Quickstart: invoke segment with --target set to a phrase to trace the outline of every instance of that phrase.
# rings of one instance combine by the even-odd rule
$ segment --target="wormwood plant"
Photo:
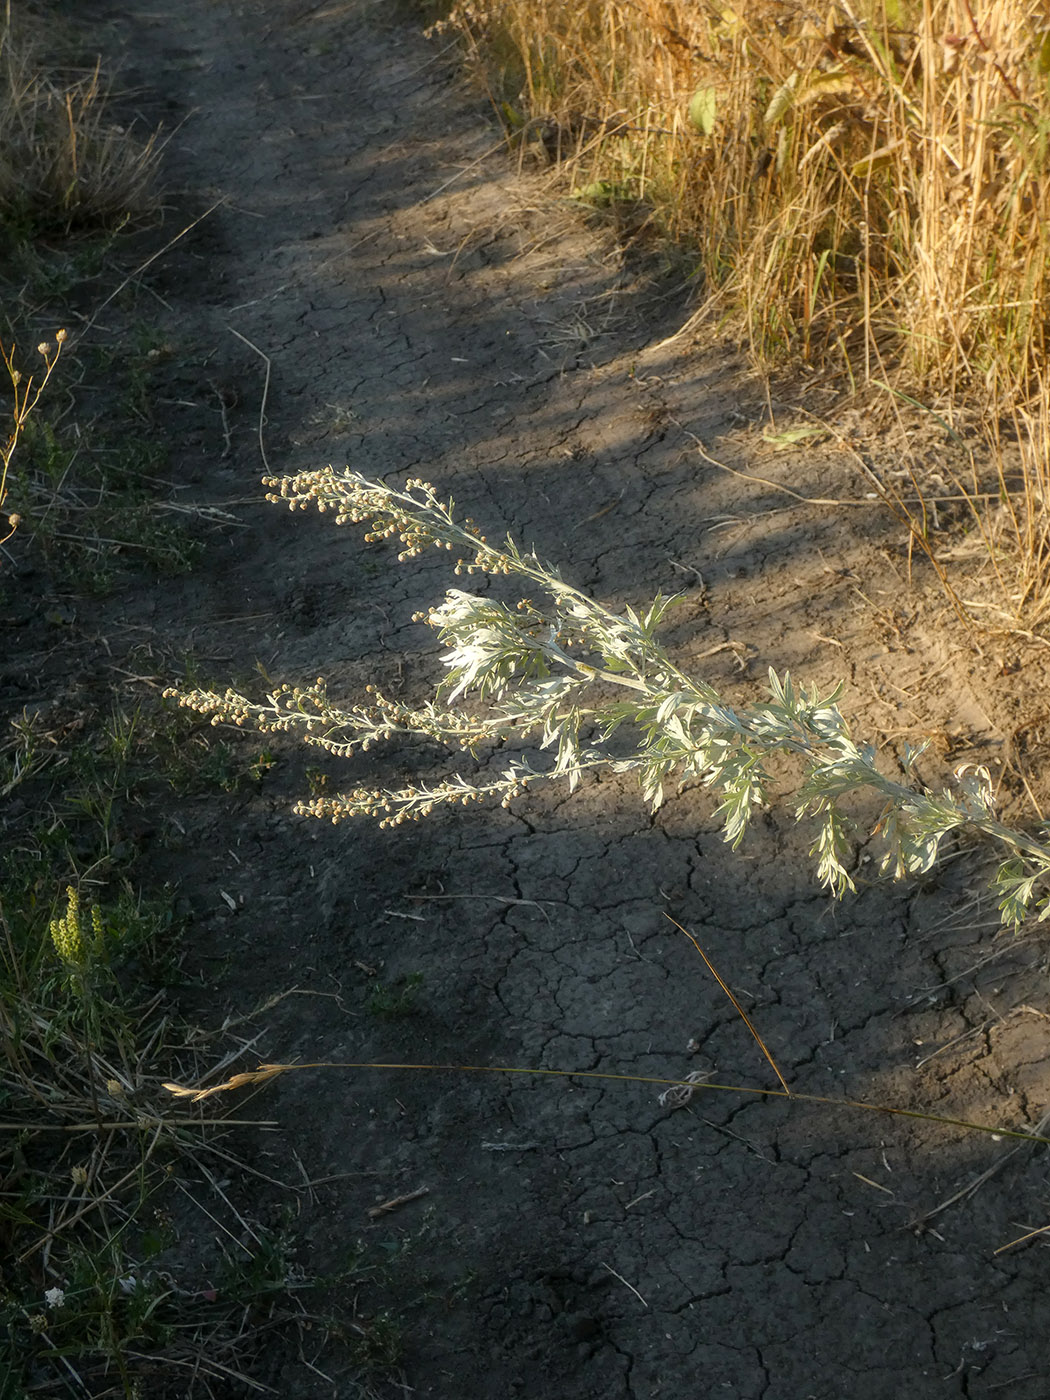
[[[646,611],[615,614],[564,581],[557,568],[518,546],[510,535],[495,546],[423,480],[409,480],[401,491],[352,472],[326,469],[266,480],[270,500],[335,514],[336,523],[365,524],[369,542],[397,537],[401,562],[434,548],[454,554],[456,575],[514,576],[543,598],[523,598],[513,606],[452,587],[438,606],[416,616],[439,633],[446,674],[433,700],[413,709],[369,686],[367,701],[345,707],[330,700],[323,679],[304,687],[282,684],[260,704],[235,691],[170,690],[166,693],[217,723],[251,724],[265,733],[292,732],[305,743],[345,758],[395,736],[419,736],[477,756],[485,745],[530,739],[553,758],[544,765],[520,751],[496,777],[457,775],[441,781],[396,789],[362,787],[301,802],[297,812],[336,821],[365,814],[389,828],[446,806],[490,799],[507,805],[535,782],[563,779],[573,791],[584,774],[597,769],[635,773],[651,809],[660,808],[667,779],[695,779],[718,794],[726,842],[738,847],[755,807],[769,800],[771,759],[788,757],[802,774],[793,798],[796,817],[813,819],[817,830],[811,850],[821,882],[837,897],[856,888],[847,866],[854,823],[841,807],[847,795],[870,789],[883,803],[871,830],[885,845],[881,871],[895,879],[931,869],[945,836],[968,828],[1005,852],[993,881],[1003,922],[1017,926],[1031,911],[1050,918],[1050,846],[996,820],[987,770],[967,765],[956,771],[956,789],[935,793],[920,785],[914,766],[926,745],[904,748],[902,782],[880,772],[873,746],[855,743],[837,705],[842,686],[825,696],[769,669],[769,699],[734,709],[708,684],[682,673],[656,639],[656,630],[675,598],[659,595]]]

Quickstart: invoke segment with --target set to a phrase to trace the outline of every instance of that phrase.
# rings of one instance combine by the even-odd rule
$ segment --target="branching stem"
[[[540,769],[521,751],[497,778],[456,775],[432,784],[397,789],[365,788],[300,804],[298,811],[336,821],[369,814],[388,827],[429,814],[437,807],[493,799],[507,806],[535,780],[563,778],[572,792],[586,772],[599,768],[636,773],[644,798],[654,810],[662,804],[666,779],[695,779],[718,794],[726,841],[739,845],[755,808],[771,799],[767,760],[782,753],[798,757],[805,773],[793,800],[796,817],[816,819],[817,833],[811,850],[820,880],[838,897],[856,887],[849,869],[855,858],[852,820],[841,810],[841,799],[866,788],[879,794],[884,806],[871,831],[884,843],[883,872],[897,878],[930,870],[947,835],[969,828],[1006,852],[993,882],[1004,923],[1017,925],[1032,911],[1050,918],[1050,847],[994,817],[989,773],[981,768],[958,769],[955,790],[934,794],[917,781],[914,764],[922,749],[904,751],[905,782],[880,772],[874,747],[855,743],[837,705],[842,686],[825,697],[769,670],[769,699],[735,709],[711,687],[682,673],[655,639],[656,629],[675,599],[659,595],[645,612],[612,612],[563,580],[558,570],[508,537],[496,547],[428,483],[411,479],[402,490],[331,468],[265,482],[291,508],[334,512],[337,523],[364,523],[366,540],[397,539],[402,562],[432,548],[456,554],[455,575],[516,576],[545,595],[542,605],[523,597],[514,607],[455,588],[419,619],[438,631],[445,674],[432,701],[414,709],[371,688],[368,702],[346,708],[331,703],[323,682],[300,688],[284,685],[260,703],[235,692],[168,692],[217,723],[251,724],[265,732],[297,732],[304,742],[345,757],[397,736],[414,735],[475,755],[484,747],[531,739],[555,761]],[[585,701],[595,683],[628,691],[631,699]],[[606,747],[612,734],[625,725],[635,736],[622,757]]]

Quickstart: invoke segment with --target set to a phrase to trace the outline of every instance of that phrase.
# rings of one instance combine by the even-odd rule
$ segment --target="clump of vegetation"
[[[162,1084],[164,1074],[194,1074],[217,1037],[183,1024],[170,989],[179,982],[185,903],[173,889],[143,890],[135,831],[151,794],[256,781],[272,762],[266,753],[214,758],[195,726],[160,702],[100,711],[89,694],[67,692],[60,701],[21,714],[0,735],[0,795],[9,800],[7,842],[0,856],[0,1079],[0,1392],[5,1397],[161,1393],[205,1396],[234,1379],[249,1389],[260,1337],[272,1348],[276,1332],[312,1328],[340,1336],[352,1355],[372,1334],[351,1320],[353,1297],[373,1279],[359,1259],[336,1278],[317,1279],[302,1268],[289,1230],[268,1228],[234,1202],[207,1167],[212,1158],[236,1170],[238,1161],[221,1139],[230,1126],[222,1118],[172,1103]],[[213,1220],[229,1219],[241,1233],[221,1227],[232,1248],[212,1254],[195,1237],[186,1259],[187,1226],[177,1224],[172,1192]]]
[[[125,814],[133,784],[141,792],[149,756],[137,742],[136,718],[119,710],[99,715],[87,697],[68,694],[62,703],[22,714],[8,725],[0,743],[0,794],[11,803],[0,866],[0,1110],[4,1126],[0,1141],[0,1378],[4,1395],[134,1393],[139,1378],[163,1357],[193,1355],[193,1338],[218,1337],[219,1315],[196,1293],[205,1286],[155,1262],[174,1241],[164,1194],[173,1164],[192,1169],[206,1134],[205,1124],[193,1113],[172,1114],[161,1090],[159,1070],[196,1063],[192,1037],[173,1014],[166,988],[177,975],[176,944],[183,923],[174,891],[143,892],[136,880],[135,844],[127,838]]]
[[[41,61],[32,42],[13,27],[9,5],[6,19],[0,18],[0,231],[21,240],[41,234],[115,228],[156,209],[155,172],[159,153],[156,132],[141,141],[111,119],[107,107],[107,94],[98,64],[88,75],[65,81]]]
[[[175,923],[172,899],[147,901],[118,878],[102,897],[103,873],[68,886],[57,909],[50,902],[56,872],[76,864],[72,843],[86,856],[89,819],[76,812],[67,826],[54,816],[49,831],[21,832],[0,867],[0,1030],[7,1051],[0,1077],[0,1102],[5,1129],[0,1154],[5,1190],[0,1206],[0,1368],[14,1397],[46,1384],[50,1393],[96,1393],[95,1384],[107,1373],[123,1379],[117,1394],[133,1394],[132,1378],[141,1368],[134,1351],[172,1340],[172,1287],[143,1272],[153,1251],[146,1222],[158,1205],[164,1165],[189,1147],[193,1114],[172,1115],[157,1095],[160,1086],[150,1068],[155,1055],[180,1063],[179,1029],[162,1011],[163,993],[145,991],[150,969],[162,964]]]
[[[1003,0],[980,13],[953,0],[833,0],[821,10],[760,0],[693,4],[683,0],[615,0],[567,6],[552,0],[461,0],[443,23],[460,33],[504,120],[517,137],[566,163],[576,188],[643,204],[662,230],[693,245],[706,289],[735,307],[761,360],[793,349],[816,361],[843,358],[870,380],[899,360],[912,378],[942,389],[1008,395],[1026,385],[1045,360],[1050,267],[1050,26],[1041,0]]]
[[[424,980],[424,974],[416,970],[391,985],[378,983],[373,986],[366,1000],[366,1008],[372,1014],[383,1019],[396,1019],[410,1015],[415,1011],[419,992]]]
[[[586,774],[602,768],[637,774],[644,797],[654,810],[662,804],[665,781],[691,779],[718,793],[726,840],[738,846],[757,806],[770,800],[772,759],[786,759],[797,775],[795,815],[816,822],[812,850],[820,880],[838,897],[854,888],[852,822],[841,804],[854,793],[873,793],[882,805],[871,832],[884,840],[883,873],[898,878],[930,870],[947,835],[969,829],[1005,850],[994,881],[1004,923],[1019,924],[1033,908],[1050,918],[1050,847],[996,820],[988,773],[980,768],[959,768],[955,790],[936,794],[920,785],[915,766],[925,746],[903,750],[903,780],[882,773],[872,747],[855,743],[837,706],[840,689],[824,697],[770,671],[768,700],[734,710],[710,686],[681,672],[655,638],[672,598],[658,597],[647,610],[616,615],[564,581],[557,569],[507,539],[491,545],[469,519],[461,524],[429,483],[411,479],[403,492],[352,472],[328,469],[268,480],[273,501],[334,514],[337,523],[365,523],[367,540],[398,539],[402,561],[431,548],[453,552],[456,575],[512,576],[544,596],[542,604],[525,597],[511,605],[452,587],[441,604],[420,615],[442,638],[445,675],[434,700],[414,709],[371,688],[367,701],[346,707],[330,700],[323,681],[304,687],[282,685],[260,703],[230,689],[221,694],[200,689],[166,692],[213,721],[253,725],[265,733],[293,733],[307,744],[345,758],[395,736],[418,736],[476,756],[487,747],[531,739],[555,756],[545,767],[521,750],[495,776],[461,775],[399,789],[359,788],[302,802],[297,811],[337,822],[361,814],[393,827],[443,807],[492,799],[506,806],[536,782],[562,778],[573,791]],[[483,703],[480,709],[455,703],[470,696]]]
[[[1050,429],[1046,367],[1050,327],[1050,20],[1042,0],[1004,0],[980,8],[947,0],[832,0],[817,9],[762,0],[610,0],[565,6],[556,0],[458,0],[436,27],[457,33],[512,142],[557,167],[566,186],[586,206],[631,213],[618,227],[675,242],[691,260],[702,304],[695,320],[712,313],[740,328],[761,368],[802,359],[845,388],[933,403],[956,448],[964,446],[951,424],[970,423],[963,459],[939,464],[950,490],[941,493],[927,471],[910,471],[903,488],[879,477],[873,483],[932,563],[957,613],[985,625],[1042,633],[1050,616],[1046,563],[1050,546]],[[948,518],[973,535],[962,551],[982,572],[974,604],[961,607],[958,576],[938,558],[960,542],[938,524],[938,495],[949,495]]]

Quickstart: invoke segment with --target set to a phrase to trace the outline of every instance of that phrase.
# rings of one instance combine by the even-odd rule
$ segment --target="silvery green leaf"
[[[905,772],[910,774],[916,762],[928,749],[931,741],[925,738],[917,745],[913,746],[907,742],[902,745],[901,764]]]
[[[964,799],[973,807],[984,813],[992,812],[994,803],[992,787],[989,771],[986,767],[978,765],[964,765],[955,770],[955,775],[963,794]]]
[[[768,671],[769,688],[773,698],[781,704],[789,711],[794,711],[796,704],[796,694],[789,670],[785,672],[782,682],[778,677],[774,669],[770,667]]]
[[[818,874],[822,882],[839,899],[847,892],[855,891],[855,883],[843,864],[845,859],[853,854],[848,836],[849,826],[832,808],[826,808],[819,836],[811,849],[811,854],[818,857]]]

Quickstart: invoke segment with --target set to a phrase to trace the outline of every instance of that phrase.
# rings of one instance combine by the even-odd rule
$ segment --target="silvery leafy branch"
[[[299,804],[296,811],[334,821],[365,814],[391,827],[450,805],[492,800],[506,806],[534,783],[564,780],[572,792],[586,773],[601,769],[636,774],[645,800],[654,811],[663,803],[667,782],[695,781],[717,793],[726,842],[738,846],[756,809],[772,800],[771,760],[787,756],[801,775],[793,802],[796,817],[816,823],[812,853],[820,881],[837,897],[853,890],[854,823],[840,805],[849,795],[872,791],[882,802],[870,833],[882,842],[881,872],[896,879],[930,870],[947,835],[968,831],[987,838],[1005,854],[993,880],[1003,923],[1018,925],[1031,913],[1050,918],[1050,846],[996,819],[988,771],[977,766],[958,770],[954,789],[935,794],[920,783],[914,767],[925,746],[904,749],[901,780],[880,772],[873,746],[854,742],[840,711],[841,685],[825,696],[769,669],[767,699],[733,708],[709,685],[680,671],[655,637],[673,598],[659,595],[646,611],[615,613],[564,581],[558,570],[508,536],[494,545],[427,482],[411,478],[402,489],[329,468],[266,481],[270,500],[334,515],[336,523],[364,525],[366,541],[396,540],[402,563],[434,548],[454,556],[456,576],[512,576],[531,591],[513,605],[452,586],[440,604],[417,616],[439,635],[444,673],[431,702],[411,707],[370,686],[361,704],[331,701],[323,679],[304,687],[281,685],[259,702],[235,691],[169,690],[179,703],[219,722],[296,736],[305,743],[345,758],[385,741],[410,737],[434,742],[476,758],[498,746],[531,744],[496,773],[476,771],[405,788],[360,787]]]

